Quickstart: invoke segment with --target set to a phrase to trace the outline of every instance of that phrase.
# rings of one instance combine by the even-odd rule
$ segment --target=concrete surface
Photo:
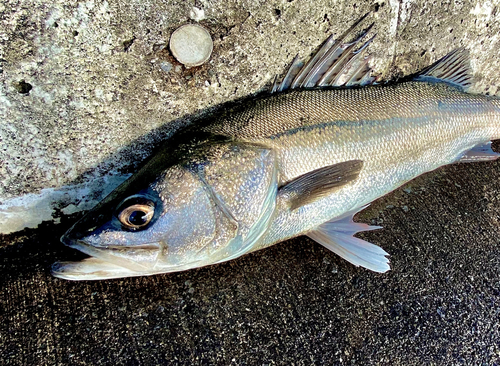
[[[2,156],[0,171],[0,233],[9,233],[56,219],[61,215],[88,209],[104,197],[106,189],[113,188],[126,178],[159,142],[178,128],[219,104],[262,91],[270,85],[275,74],[282,72],[296,54],[308,55],[331,33],[338,34],[371,8],[378,35],[370,47],[375,69],[387,78],[413,73],[457,47],[464,46],[470,49],[477,80],[476,91],[496,93],[499,79],[498,37],[500,13],[491,1],[401,1],[357,2],[353,0],[340,2],[323,0],[315,2],[291,1],[218,0],[194,2],[160,1],[82,1],[69,3],[62,0],[49,3],[39,0],[5,0],[0,5],[0,149]],[[200,67],[187,69],[174,60],[167,48],[170,33],[186,22],[198,22],[209,30],[214,40],[214,51],[210,61]]]
[[[283,364],[500,365],[499,197],[500,163],[454,165],[426,175],[378,201],[360,215],[359,220],[384,226],[384,230],[362,235],[391,253],[392,272],[381,275],[355,268],[308,239],[300,238],[227,263],[177,274],[113,281],[74,283],[52,278],[48,272],[53,261],[74,259],[83,256],[59,244],[60,234],[87,208],[128,175],[166,135],[220,103],[263,90],[297,53],[308,54],[331,32],[337,34],[372,7],[378,36],[370,48],[376,70],[389,78],[412,73],[459,46],[471,49],[477,91],[498,94],[500,62],[498,52],[500,8],[492,1],[395,1],[372,3],[350,1],[199,1],[192,3],[171,1],[57,2],[6,0],[0,4],[0,147],[3,155],[0,170],[0,232],[11,232],[46,221],[37,228],[1,236],[0,263],[0,363],[9,364]],[[212,32],[215,52],[204,66],[187,70],[175,62],[165,47],[170,33],[185,22],[199,22]]]

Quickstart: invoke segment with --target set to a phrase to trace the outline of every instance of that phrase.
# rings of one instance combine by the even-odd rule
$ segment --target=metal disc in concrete
[[[188,67],[198,66],[207,61],[211,54],[213,49],[213,43],[209,32],[204,28],[198,25],[192,24],[187,24],[174,31],[170,39],[170,48],[175,58],[184,65]]]

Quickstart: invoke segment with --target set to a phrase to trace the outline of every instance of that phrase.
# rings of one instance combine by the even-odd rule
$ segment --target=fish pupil
[[[137,226],[141,226],[147,223],[147,217],[145,212],[141,211],[133,211],[130,215],[128,220],[132,225]]]

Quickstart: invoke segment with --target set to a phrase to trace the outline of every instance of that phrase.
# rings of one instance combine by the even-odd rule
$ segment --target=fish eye
[[[124,200],[119,206],[117,217],[124,228],[134,231],[144,229],[151,221],[154,215],[155,209],[155,205],[149,198],[138,195],[136,196],[132,196]]]

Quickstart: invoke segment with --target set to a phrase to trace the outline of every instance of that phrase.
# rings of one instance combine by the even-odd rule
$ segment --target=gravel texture
[[[281,72],[297,52],[307,56],[330,33],[338,34],[371,7],[378,35],[370,47],[376,70],[388,78],[410,74],[459,46],[470,48],[477,92],[498,94],[500,62],[498,55],[500,9],[489,1],[393,1],[385,2],[217,1],[187,2],[131,1],[43,2],[39,0],[6,0],[0,4],[0,195],[0,219],[3,205],[9,200],[39,194],[41,189],[78,186],[80,194],[54,194],[48,221],[37,228],[0,236],[0,363],[12,365],[79,364],[223,364],[500,365],[500,204],[500,162],[454,165],[424,175],[376,202],[358,216],[358,220],[385,227],[359,236],[381,246],[391,254],[392,271],[382,275],[356,268],[306,238],[299,238],[221,265],[176,274],[98,282],[68,282],[50,277],[50,265],[57,260],[75,260],[83,256],[59,243],[59,237],[80,215],[81,201],[101,196],[103,187],[90,184],[110,173],[120,176],[131,172],[144,157],[171,132],[223,102],[259,92],[269,86],[275,74]],[[170,33],[187,22],[200,23],[210,31],[215,46],[211,59],[202,66],[185,70],[170,54],[167,46]]]

